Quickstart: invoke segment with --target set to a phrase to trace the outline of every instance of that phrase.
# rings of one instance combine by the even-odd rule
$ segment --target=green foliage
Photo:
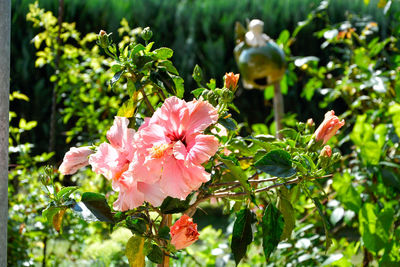
[[[290,154],[285,151],[281,150],[274,150],[269,152],[259,160],[255,163],[255,167],[271,175],[283,178],[288,178],[292,176],[297,172],[292,167],[291,158]]]
[[[278,209],[274,205],[270,203],[267,207],[264,213],[262,221],[263,239],[263,247],[265,256],[268,262],[270,255],[275,249],[279,242],[284,229],[284,218]]]
[[[236,215],[236,219],[233,228],[231,246],[232,251],[237,266],[241,260],[246,254],[247,249],[248,245],[252,243],[253,239],[252,226],[256,221],[255,214],[250,210],[246,208],[242,208]]]

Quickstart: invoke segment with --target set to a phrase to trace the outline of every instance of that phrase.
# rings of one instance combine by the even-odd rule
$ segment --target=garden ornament
[[[255,18],[249,22],[247,31],[238,21],[235,26],[236,42],[236,46],[234,50],[235,59],[237,63],[242,79],[243,86],[247,89],[264,89],[270,85],[274,85],[274,109],[277,133],[282,128],[281,123],[281,119],[283,115],[283,100],[280,88],[280,82],[286,70],[285,55],[282,49],[267,35],[263,32],[264,22]]]

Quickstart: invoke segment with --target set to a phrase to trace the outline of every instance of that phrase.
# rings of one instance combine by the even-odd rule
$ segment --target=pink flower
[[[90,157],[89,162],[94,172],[104,175],[107,179],[112,180],[112,186],[115,191],[119,191],[119,196],[117,200],[114,204],[114,209],[123,211],[135,208],[143,204],[145,200],[156,206],[160,205],[165,197],[165,195],[160,189],[158,185],[150,185],[144,181],[137,179],[133,175],[131,163],[135,160],[137,148],[134,144],[135,130],[128,128],[129,120],[123,117],[115,117],[114,124],[107,133],[107,138],[111,144],[103,143],[98,147],[97,152]]]
[[[345,124],[344,120],[340,121],[338,117],[333,114],[335,114],[333,110],[326,112],[324,120],[315,132],[315,137],[316,141],[318,141],[323,140],[323,144],[324,144],[334,135],[335,135],[339,128],[340,128]]]
[[[176,221],[174,225],[170,227],[171,240],[171,244],[174,245],[177,250],[185,248],[189,246],[195,242],[198,238],[200,234],[198,233],[197,228],[197,224],[193,223],[193,219],[188,216],[185,213],[180,219]]]
[[[64,175],[68,175],[73,174],[79,169],[89,164],[88,159],[89,155],[90,155],[95,152],[93,152],[88,146],[84,147],[79,147],[81,148],[72,147],[65,155],[62,163],[59,168],[60,173]]]
[[[204,135],[203,132],[206,128],[218,120],[217,110],[206,101],[196,101],[186,102],[175,97],[171,97],[166,99],[162,107],[157,110],[151,118],[146,118],[144,123],[139,129],[137,134],[136,143],[137,148],[136,157],[132,167],[133,176],[139,180],[152,184],[158,183],[162,191],[168,196],[185,199],[190,192],[199,188],[203,182],[207,182],[210,178],[210,174],[206,172],[204,168],[201,164],[207,161],[210,157],[214,155],[218,148],[218,139],[211,135]]]
[[[320,156],[327,157],[331,157],[332,153],[331,147],[328,145],[327,145],[321,150],[320,155]]]

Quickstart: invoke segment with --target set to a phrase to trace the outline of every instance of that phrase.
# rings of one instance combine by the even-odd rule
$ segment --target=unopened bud
[[[98,39],[97,44],[104,49],[108,47],[111,44],[109,36],[113,33],[107,34],[107,32],[103,30],[100,30],[99,34],[98,35]]]
[[[238,82],[240,75],[241,74],[235,74],[232,72],[228,73],[226,73],[224,77],[225,83],[224,82],[224,87],[229,89],[230,90],[234,92],[236,91]]]
[[[227,103],[231,102],[232,101],[234,97],[234,92],[227,88],[224,88],[222,91],[221,97],[222,101],[223,101]]]
[[[146,41],[150,40],[152,37],[153,33],[149,27],[146,27],[146,29],[145,27],[141,33],[142,40],[143,38]]]
[[[332,151],[330,146],[328,145],[327,145],[321,150],[320,155],[322,157],[331,157],[332,155]]]
[[[307,121],[307,125],[308,127],[312,127],[314,124],[314,122],[312,118],[309,118]]]

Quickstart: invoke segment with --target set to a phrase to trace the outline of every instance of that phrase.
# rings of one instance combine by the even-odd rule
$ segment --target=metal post
[[[8,210],[8,138],[9,116],[9,91],[10,69],[10,46],[11,10],[11,0],[0,0],[0,266],[7,266],[7,232]]]

